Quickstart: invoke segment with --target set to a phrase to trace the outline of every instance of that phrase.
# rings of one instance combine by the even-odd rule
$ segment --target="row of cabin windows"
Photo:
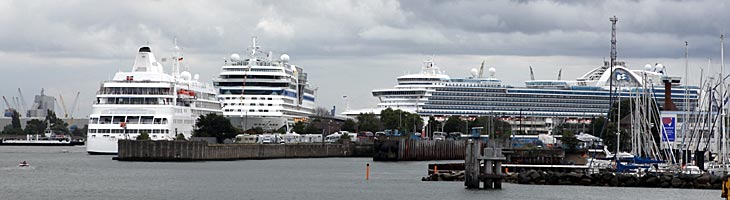
[[[223,103],[223,106],[230,106],[228,105],[233,106],[237,105],[241,106],[245,104],[242,103]],[[269,104],[259,103],[258,106],[273,106],[273,104]],[[254,103],[251,103],[248,105],[252,106],[256,106],[258,104]]]
[[[270,110],[266,109],[260,109],[256,110],[254,109],[249,109],[248,112],[270,112]],[[241,112],[244,110],[240,109],[224,109],[225,112]],[[277,112],[277,110],[271,110],[271,112]]]
[[[145,132],[151,134],[165,134],[170,133],[170,129],[127,129],[125,134],[135,134]],[[88,133],[94,134],[95,133],[107,133],[120,134],[120,133],[124,134],[126,130],[122,129],[88,129]]]
[[[237,99],[245,100],[247,98],[243,97],[225,97],[226,100]],[[273,100],[273,98],[269,97],[268,98],[262,97],[260,97],[261,100]],[[259,98],[257,97],[251,97],[251,100],[258,100]]]
[[[90,118],[89,124],[120,124],[125,121],[127,124],[168,124],[168,118],[155,118],[152,116],[101,116],[97,118],[95,117]]]

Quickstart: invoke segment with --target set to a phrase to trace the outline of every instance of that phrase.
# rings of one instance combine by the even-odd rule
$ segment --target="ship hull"
[[[275,131],[282,127],[286,125],[287,119],[283,117],[273,117],[251,116],[227,116],[230,120],[231,124],[236,127],[243,130],[248,130],[254,128],[260,127],[265,131]]]

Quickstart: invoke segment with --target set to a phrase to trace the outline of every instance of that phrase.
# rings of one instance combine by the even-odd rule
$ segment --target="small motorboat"
[[[31,165],[25,161],[24,161],[20,163],[19,162],[19,167],[28,167]]]

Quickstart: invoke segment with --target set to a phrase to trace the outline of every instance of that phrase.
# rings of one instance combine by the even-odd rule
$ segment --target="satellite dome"
[[[235,54],[231,54],[230,59],[234,61],[236,61],[240,60],[240,55],[238,54],[233,53]]]
[[[181,71],[180,77],[184,80],[190,80],[192,75],[191,74],[191,73],[187,71],[183,71],[182,73]]]
[[[645,67],[645,71],[650,71],[652,68],[653,67],[649,64],[646,64]]]
[[[471,75],[475,77],[478,76],[478,70],[476,68],[472,68],[470,71]]]
[[[490,69],[489,67],[489,72],[491,76],[494,76],[496,73],[496,69],[492,67]]]
[[[200,77],[199,74],[195,74],[193,77],[194,80],[199,80]]]
[[[287,54],[282,54],[280,57],[280,59],[284,62],[289,62],[290,58]]]
[[[665,68],[663,64],[658,64],[660,63],[656,64],[655,68],[658,70],[661,70]]]

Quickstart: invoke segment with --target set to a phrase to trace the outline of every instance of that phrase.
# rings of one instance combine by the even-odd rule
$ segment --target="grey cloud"
[[[519,86],[526,77],[527,66],[532,65],[552,78],[560,67],[564,67],[563,77],[575,77],[596,66],[609,54],[610,26],[608,16],[619,16],[618,29],[619,58],[639,67],[648,62],[668,62],[674,66],[683,55],[683,41],[689,41],[692,64],[704,65],[707,56],[719,61],[719,34],[729,27],[728,3],[724,1],[633,1],[629,0],[609,1],[503,1],[395,1],[387,0],[365,1],[132,1],[107,2],[81,1],[0,1],[0,69],[3,73],[1,95],[12,95],[15,87],[23,87],[27,90],[53,86],[62,91],[84,90],[81,97],[90,102],[99,82],[120,69],[125,70],[130,66],[137,47],[149,41],[160,57],[169,55],[173,38],[177,37],[194,72],[208,79],[217,73],[223,57],[232,53],[243,53],[252,36],[258,36],[261,45],[277,54],[288,53],[296,63],[306,67],[316,86],[320,87],[318,96],[320,105],[344,105],[340,98],[341,94],[351,93],[353,107],[366,107],[376,101],[370,97],[370,90],[395,85],[394,78],[408,71],[415,72],[424,58],[431,55],[454,76],[466,76],[469,69],[485,58],[497,68],[505,81]],[[358,74],[344,77],[331,74]],[[87,78],[76,80],[80,74]]]

